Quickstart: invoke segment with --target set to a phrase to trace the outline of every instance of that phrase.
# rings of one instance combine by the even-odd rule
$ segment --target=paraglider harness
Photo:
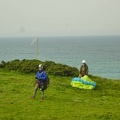
[[[83,76],[88,74],[88,68],[87,64],[83,64],[80,69],[80,73],[82,77],[83,77]]]
[[[50,80],[48,76],[47,76],[45,80],[41,80],[36,77],[35,78],[37,79],[36,82],[39,86],[38,86],[40,90],[46,90],[50,83]]]

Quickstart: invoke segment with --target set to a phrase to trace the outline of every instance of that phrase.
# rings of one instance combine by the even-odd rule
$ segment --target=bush
[[[5,63],[6,65],[5,61],[2,61],[0,65],[0,68],[5,68]]]
[[[9,61],[5,63],[5,62],[2,61],[0,65],[0,68],[4,68],[8,70],[13,70],[24,73],[28,74],[29,73],[36,73],[38,70],[38,66],[39,64],[43,64],[44,68],[48,74],[56,76],[78,76],[79,72],[77,68],[68,66],[69,65],[65,65],[58,63],[56,63],[52,61],[47,61],[43,62],[38,60],[25,60],[27,59],[20,60],[16,59],[16,60]]]

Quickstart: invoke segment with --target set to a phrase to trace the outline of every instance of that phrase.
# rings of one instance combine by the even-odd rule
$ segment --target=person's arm
[[[80,75],[82,71],[82,66],[81,64],[80,71]]]
[[[87,69],[86,74],[88,74],[89,70],[87,65]]]
[[[81,78],[82,77],[81,72],[82,66],[80,67],[79,76],[77,76]]]
[[[35,81],[33,85],[35,87],[36,84],[38,80],[38,71],[35,77]]]
[[[38,79],[39,77],[39,70],[36,74],[35,78]]]
[[[46,72],[44,70],[39,77],[40,80],[46,80],[47,76]]]

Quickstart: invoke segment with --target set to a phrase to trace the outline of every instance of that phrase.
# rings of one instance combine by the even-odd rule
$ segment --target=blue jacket
[[[38,71],[36,75],[36,78],[40,80],[46,80],[47,76],[46,72],[44,71]]]

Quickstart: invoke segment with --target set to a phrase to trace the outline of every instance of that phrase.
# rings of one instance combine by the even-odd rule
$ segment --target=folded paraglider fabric
[[[78,77],[74,77],[71,82],[70,85],[71,83],[72,87],[76,87],[82,89],[94,89],[96,86],[96,82],[92,81],[86,74],[85,76],[80,78]]]

